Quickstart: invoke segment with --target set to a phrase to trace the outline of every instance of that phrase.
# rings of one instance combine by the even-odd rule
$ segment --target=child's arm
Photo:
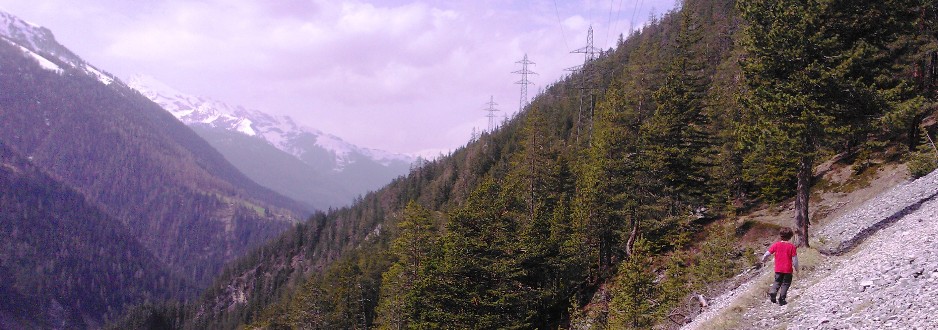
[[[797,272],[799,268],[798,256],[793,256],[792,261],[793,268],[794,272]]]
[[[765,263],[769,256],[771,256],[771,252],[767,251],[766,251],[762,257],[761,259],[761,263]]]

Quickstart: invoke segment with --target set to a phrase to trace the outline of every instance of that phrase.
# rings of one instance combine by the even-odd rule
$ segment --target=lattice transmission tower
[[[521,79],[515,83],[521,85],[519,108],[519,114],[528,104],[528,86],[534,84],[529,79],[529,75],[537,75],[537,73],[529,69],[529,65],[535,65],[536,63],[528,59],[528,55],[526,53],[521,61],[514,62],[521,65],[521,70],[511,72],[513,73],[521,75]]]
[[[490,96],[490,101],[484,104],[487,106],[483,111],[489,112],[485,115],[488,119],[488,132],[493,132],[496,125],[496,121],[495,118],[497,117],[495,113],[501,110],[494,108],[498,104],[494,102],[494,96]]]
[[[601,50],[594,46],[593,29],[591,24],[588,29],[586,46],[572,51],[570,53],[580,54],[584,54],[584,63],[581,65],[566,69],[567,71],[571,71],[579,74],[581,79],[578,88],[580,91],[580,99],[577,123],[577,132],[576,141],[578,146],[584,120],[589,121],[589,136],[592,136],[594,105],[593,85],[592,80],[593,73],[591,67],[587,64],[596,59],[597,55]],[[583,104],[588,97],[589,101],[588,106],[585,110]],[[589,118],[584,119],[584,111],[588,114]]]

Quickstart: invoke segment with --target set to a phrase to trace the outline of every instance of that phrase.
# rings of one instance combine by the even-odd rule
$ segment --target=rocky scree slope
[[[714,304],[683,329],[733,328],[738,329],[764,328],[815,329],[934,329],[938,324],[938,267],[938,171],[914,181],[902,184],[866,202],[863,206],[832,221],[818,231],[819,260],[796,275],[790,292],[789,305],[783,306],[772,304],[765,298],[766,286],[771,280],[771,266],[764,267],[760,276],[714,300]]]

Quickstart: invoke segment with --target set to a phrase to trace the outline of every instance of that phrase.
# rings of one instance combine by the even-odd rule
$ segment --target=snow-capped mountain
[[[86,62],[56,41],[51,31],[45,28],[23,20],[0,9],[0,40],[18,47],[25,53],[35,59],[45,69],[62,74],[66,74],[66,69],[77,71],[96,78],[104,84],[109,85],[115,81],[114,77],[94,67]]]
[[[201,125],[233,131],[250,136],[262,138],[277,148],[302,160],[308,159],[317,147],[332,155],[333,171],[341,172],[349,165],[364,157],[384,166],[395,164],[410,164],[415,157],[380,150],[360,147],[349,143],[334,135],[328,134],[316,129],[298,125],[289,116],[276,116],[210,99],[186,94],[166,85],[150,76],[138,75],[128,78],[128,85],[158,104],[188,125]]]
[[[318,209],[345,205],[361,194],[380,188],[395,178],[408,172],[416,157],[356,146],[337,137],[296,123],[289,117],[278,117],[213,100],[182,93],[150,77],[136,76],[125,82],[91,65],[57,42],[51,31],[0,10],[0,43],[12,45],[37,62],[42,68],[66,77],[89,77],[109,87],[124,91],[134,89],[162,107],[191,128],[224,156],[233,165],[252,180],[277,192]]]

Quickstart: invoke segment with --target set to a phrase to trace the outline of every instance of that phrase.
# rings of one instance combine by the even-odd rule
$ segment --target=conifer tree
[[[652,265],[648,242],[640,238],[635,244],[633,252],[629,259],[619,265],[618,274],[609,308],[609,327],[613,329],[650,329],[660,317],[660,310],[657,300],[660,295],[660,287],[655,281],[656,276],[651,270]]]
[[[427,308],[424,304],[428,279],[428,274],[432,269],[429,264],[437,244],[435,223],[430,212],[412,200],[404,210],[403,218],[398,224],[398,237],[392,242],[391,253],[398,259],[382,277],[381,294],[377,322],[380,328],[389,329],[420,328],[420,321],[424,320]]]
[[[519,149],[513,157],[511,169],[507,176],[503,192],[504,198],[517,200],[513,205],[525,205],[518,235],[521,251],[514,257],[522,261],[529,274],[524,280],[531,289],[529,305],[536,314],[532,325],[538,328],[556,327],[567,311],[568,298],[582,274],[579,255],[571,245],[578,244],[571,240],[570,212],[569,207],[575,184],[568,159],[550,132],[545,111],[536,107],[531,107],[523,118],[524,122],[521,132],[522,137]]]
[[[521,219],[525,213],[526,207],[516,199],[506,197],[518,192],[506,193],[501,185],[491,179],[486,179],[470,197],[464,206],[453,212],[447,225],[448,232],[443,238],[443,262],[441,271],[433,285],[434,294],[431,304],[434,311],[430,317],[434,322],[455,328],[484,329],[490,328],[511,329],[530,328],[534,313],[530,307],[532,290],[526,279],[530,275],[524,264],[521,241],[515,236],[521,229]]]
[[[701,38],[698,21],[692,10],[684,10],[680,12],[681,18],[680,29],[676,39],[671,61],[667,64],[665,82],[654,94],[657,108],[653,116],[643,124],[642,133],[648,160],[645,164],[659,182],[665,211],[669,217],[689,215],[689,207],[703,206],[705,196],[708,192],[705,186],[709,183],[708,172],[708,158],[706,153],[712,146],[707,130],[708,123],[704,111],[704,98],[709,81],[703,76],[703,64],[696,51]]]
[[[809,245],[809,196],[814,164],[822,147],[842,136],[861,133],[871,117],[877,116],[889,105],[881,93],[888,69],[882,65],[892,58],[892,51],[888,46],[900,32],[907,30],[909,22],[899,14],[915,8],[917,0],[861,1],[839,0],[753,0],[738,2],[738,8],[747,23],[742,41],[746,54],[742,66],[749,89],[744,102],[757,119],[759,143],[773,143],[796,163],[795,224],[803,246]]]
[[[593,280],[604,278],[611,270],[618,249],[624,248],[626,255],[637,237],[643,216],[640,211],[647,200],[650,190],[643,186],[641,182],[651,182],[644,177],[640,167],[642,154],[639,149],[638,130],[640,119],[627,102],[624,88],[618,80],[614,80],[597,107],[597,117],[595,121],[595,136],[589,151],[589,161],[586,165],[580,181],[575,204],[577,234],[585,248]]]

